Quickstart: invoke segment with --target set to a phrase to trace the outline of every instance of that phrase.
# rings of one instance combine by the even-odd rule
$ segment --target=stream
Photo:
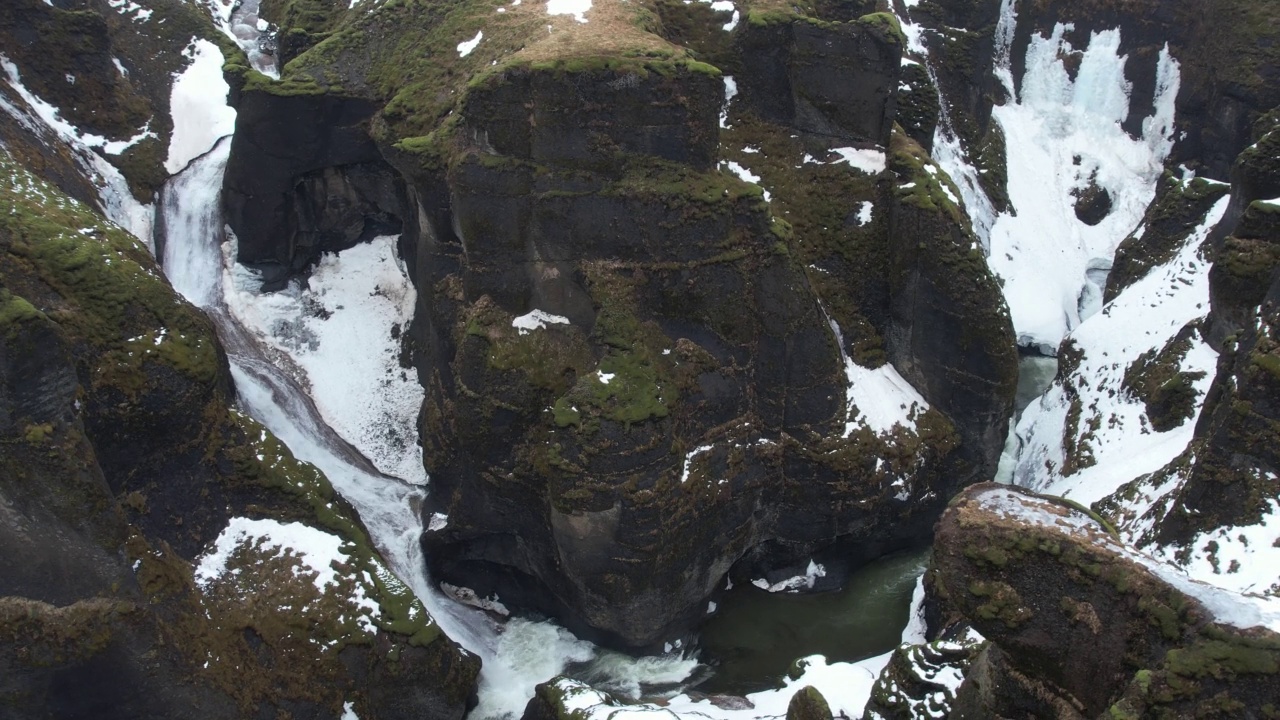
[[[627,699],[660,699],[696,686],[699,691],[740,694],[775,687],[795,658],[824,653],[831,661],[857,660],[893,649],[904,626],[915,582],[926,562],[925,554],[902,555],[873,563],[852,576],[845,591],[808,596],[773,595],[748,586],[731,591],[701,637],[701,655],[677,651],[664,656],[636,658],[598,648],[550,622],[515,619],[500,623],[487,614],[449,599],[429,581],[419,539],[423,529],[420,509],[428,487],[380,471],[373,462],[329,425],[307,389],[305,377],[288,354],[266,344],[230,310],[227,293],[233,291],[234,239],[228,235],[221,212],[220,192],[232,141],[228,135],[168,180],[159,197],[154,241],[164,273],[178,292],[209,315],[226,350],[237,391],[237,405],[285,443],[297,458],[312,463],[325,473],[337,491],[356,509],[388,566],[413,589],[445,633],[483,660],[478,706],[469,716],[478,719],[519,717],[536,684],[563,673]],[[247,0],[222,22],[224,27],[249,53],[256,67],[274,76],[273,59],[258,48],[257,0]]]

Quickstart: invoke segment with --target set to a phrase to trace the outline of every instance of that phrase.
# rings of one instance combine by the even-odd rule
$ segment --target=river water
[[[470,716],[477,719],[518,717],[537,684],[562,672],[628,699],[666,697],[696,684],[701,691],[739,694],[774,687],[795,658],[824,653],[830,661],[863,659],[895,647],[906,620],[912,589],[926,561],[922,554],[899,556],[874,563],[852,576],[846,591],[808,596],[770,594],[753,587],[736,588],[724,598],[701,639],[701,655],[678,650],[661,657],[636,658],[599,649],[551,623],[517,620],[501,623],[484,613],[450,600],[429,581],[419,539],[423,528],[420,507],[429,488],[380,472],[370,460],[326,422],[289,359],[267,346],[229,310],[225,293],[234,285],[229,272],[235,257],[220,209],[220,191],[231,142],[228,136],[169,180],[160,196],[155,242],[165,274],[178,292],[209,314],[227,351],[240,407],[272,431],[298,458],[316,465],[357,511],[389,567],[416,592],[446,634],[483,659],[479,705]],[[257,52],[255,0],[248,0],[226,22],[260,68],[271,73],[270,59]]]
[[[795,659],[816,654],[824,655],[829,662],[854,662],[876,656],[897,647],[907,621],[915,584],[929,562],[928,550],[896,554],[875,561],[852,573],[845,588],[837,592],[810,594],[769,593],[750,585],[737,585],[723,597],[717,612],[700,634],[702,656],[714,672],[698,691],[739,695],[777,687]]]

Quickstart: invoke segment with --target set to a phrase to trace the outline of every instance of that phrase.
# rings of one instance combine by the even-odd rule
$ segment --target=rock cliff
[[[152,102],[168,111],[172,69],[184,67],[183,50],[196,37],[216,35],[209,18],[181,3],[156,2],[151,8],[36,3],[5,4],[0,46],[7,60],[0,165],[0,492],[0,704],[6,717],[235,718],[256,715],[333,718],[348,710],[369,717],[461,717],[474,691],[479,662],[444,635],[410,590],[384,566],[356,515],[315,468],[299,461],[263,427],[231,406],[235,395],[225,355],[210,320],[171,289],[143,242],[100,214],[129,217],[120,187],[104,176],[115,162],[141,197],[166,178],[161,155],[172,129],[156,109],[150,135],[131,145],[143,155],[92,151],[95,131],[110,139],[130,135]]]
[[[589,636],[630,648],[651,647],[694,627],[725,575],[786,578],[817,560],[837,583],[845,568],[927,538],[934,516],[957,487],[992,476],[1009,415],[1016,368],[1007,314],[947,182],[914,142],[893,129],[904,39],[893,15],[861,7],[753,5],[728,29],[699,30],[697,6],[595,7],[586,23],[513,6],[482,21],[471,3],[449,8],[409,2],[370,10],[305,16],[280,7],[281,36],[300,39],[279,83],[236,69],[241,113],[226,182],[228,221],[240,239],[241,259],[298,272],[317,256],[383,228],[399,227],[422,302],[411,332],[427,397],[419,427],[432,484],[424,543],[435,576],[519,608],[551,615]]]
[[[959,495],[940,522],[934,546],[938,593],[965,615],[989,642],[961,686],[950,717],[1187,717],[1224,714],[1263,716],[1274,708],[1275,674],[1280,667],[1280,636],[1265,628],[1271,611],[1265,603],[1199,583],[1123,547],[1096,517],[1056,500],[997,486],[976,486]]]

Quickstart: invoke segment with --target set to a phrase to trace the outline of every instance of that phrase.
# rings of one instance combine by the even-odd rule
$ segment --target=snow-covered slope
[[[1211,230],[1222,218],[1230,198],[1221,198],[1190,234],[1173,260],[1156,268],[1124,291],[1118,298],[1068,336],[1062,356],[1063,368],[1052,388],[1026,410],[1016,432],[1025,444],[1015,472],[1015,483],[1089,504],[1105,497],[1130,480],[1163,467],[1185,449],[1191,438],[1197,415],[1164,432],[1154,429],[1144,403],[1133,391],[1125,376],[1144,353],[1164,348],[1187,326],[1204,318],[1209,312],[1209,265],[1203,245]],[[1200,405],[1216,370],[1217,354],[1203,341],[1198,330],[1192,330],[1189,343],[1177,359],[1178,371],[1199,376],[1192,384]]]
[[[1166,47],[1155,63],[1156,87],[1152,112],[1143,120],[1141,137],[1131,137],[1120,125],[1130,115],[1132,83],[1124,75],[1129,58],[1121,53],[1121,29],[1093,33],[1081,48],[1066,38],[1074,26],[1059,23],[1049,35],[1033,34],[1026,52],[1024,73],[1015,87],[1010,53],[1017,20],[1017,1],[1004,0],[996,33],[995,72],[1009,99],[993,108],[993,120],[1005,136],[1009,211],[996,213],[979,180],[979,174],[950,127],[947,98],[941,98],[942,111],[934,141],[934,157],[959,188],[974,227],[988,253],[990,267],[1001,279],[1020,345],[1053,355],[1061,338],[1101,307],[1102,283],[1120,241],[1136,227],[1155,194],[1155,188],[1173,144],[1175,103],[1180,83],[1179,65]],[[1079,198],[1103,196],[1110,200],[1105,217],[1081,219],[1077,212]],[[919,25],[904,24],[913,52],[924,52]]]
[[[425,486],[427,479],[415,425],[424,394],[415,373],[400,366],[400,333],[411,321],[417,294],[396,254],[396,237],[387,235],[337,254],[325,255],[305,285],[295,282],[286,291],[260,294],[261,278],[231,262],[225,299],[234,314],[261,339],[297,364],[317,406],[327,422],[385,473]]]

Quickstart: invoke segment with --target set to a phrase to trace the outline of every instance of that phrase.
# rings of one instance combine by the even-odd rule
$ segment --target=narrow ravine
[[[163,249],[161,264],[174,288],[192,303],[204,309],[213,320],[225,348],[237,386],[238,400],[245,410],[289,446],[295,456],[319,467],[343,496],[355,507],[387,563],[418,595],[449,636],[476,652],[492,646],[493,631],[484,632],[485,616],[448,600],[433,590],[426,577],[420,542],[421,520],[417,512],[426,489],[378,472],[372,463],[328,426],[307,394],[290,375],[278,368],[248,330],[228,311],[223,295],[223,225],[219,202],[223,174],[231,141],[227,137],[169,181],[163,192],[159,244]]]
[[[429,488],[421,479],[398,477],[378,469],[379,464],[329,424],[296,357],[267,341],[263,328],[243,314],[244,302],[265,302],[266,296],[244,295],[243,271],[235,266],[235,243],[225,227],[220,204],[222,182],[232,142],[228,135],[172,176],[160,195],[154,241],[164,270],[176,290],[211,316],[228,356],[241,409],[272,431],[298,458],[316,465],[356,510],[386,563],[421,599],[444,632],[483,660],[478,706],[469,716],[478,720],[519,717],[536,684],[564,673],[627,700],[674,698],[709,676],[695,654],[675,649],[664,656],[639,658],[600,649],[552,623],[517,619],[500,622],[489,614],[447,598],[428,578],[420,540],[424,524],[420,510]],[[274,75],[273,59],[260,51],[256,1],[248,0],[222,21],[223,29],[245,49],[258,69]],[[786,599],[766,598],[763,613],[788,613]],[[892,616],[906,610],[906,597],[893,597]],[[792,643],[786,651],[809,655],[806,642]],[[779,616],[770,619],[782,628],[797,619]],[[702,711],[701,702],[685,697],[691,711]]]

